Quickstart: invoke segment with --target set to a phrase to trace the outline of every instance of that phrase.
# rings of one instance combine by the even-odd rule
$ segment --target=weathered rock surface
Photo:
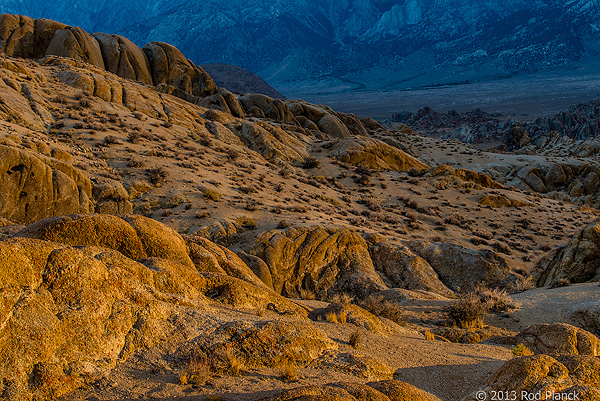
[[[78,27],[68,27],[56,31],[46,50],[45,54],[66,57],[82,61],[104,69],[104,62],[101,50],[97,40],[93,37]]]
[[[308,317],[313,320],[317,320],[326,321],[328,315],[335,315],[338,321],[343,321],[369,331],[383,334],[387,334],[391,331],[389,327],[376,316],[364,309],[356,305],[350,304],[342,304],[332,303],[325,308],[317,308],[310,312]]]
[[[406,401],[411,400],[436,401],[440,401],[438,397],[419,389],[411,384],[395,380],[386,380],[388,381],[373,382],[366,384],[381,392],[387,396],[392,400]]]
[[[598,336],[600,336],[600,302],[585,302],[574,307],[569,314],[569,319],[573,324]]]
[[[16,147],[0,145],[0,186],[4,198],[0,206],[0,215],[13,221],[26,224],[33,222],[46,217],[62,214],[88,212],[93,207],[90,200],[91,196],[91,185],[89,179],[81,172],[67,163]]]
[[[274,367],[293,361],[302,366],[307,364],[320,356],[324,351],[337,349],[337,344],[328,337],[319,329],[305,322],[297,324],[275,321],[270,321],[254,324],[243,322],[236,322],[228,323],[218,328],[213,332],[209,333],[197,342],[200,348],[211,354],[217,353],[221,350],[228,350],[243,361],[244,365],[250,367],[259,367],[263,366]]]
[[[508,392],[508,394],[516,394],[516,400],[525,400],[537,394],[544,400],[572,398],[576,395],[579,400],[597,400],[600,393],[600,383],[598,379],[599,363],[598,358],[587,356],[563,355],[535,355],[510,360],[501,367],[481,390],[487,394],[494,394],[491,392]],[[475,393],[463,400],[478,400]]]
[[[126,38],[118,35],[110,35],[102,33],[96,33],[92,36],[98,41],[103,57],[106,70],[111,72],[121,77],[137,81],[149,85],[153,84],[152,76],[149,63],[143,50]]]
[[[151,68],[153,79],[153,83],[157,86],[161,84],[168,85],[194,96],[202,97],[212,95],[218,91],[216,86],[210,77],[204,70],[187,60],[179,50],[173,46],[162,42],[152,42],[145,45],[143,49],[147,56]]]
[[[524,330],[516,336],[516,339],[528,347],[534,352],[540,354],[554,354],[586,355],[597,356],[600,354],[600,339],[591,333],[579,328],[563,323],[554,323],[552,324],[542,324],[531,326]]]
[[[127,191],[120,182],[112,180],[101,180],[93,183],[93,188],[92,192],[95,203],[95,212],[102,214],[112,214],[116,215],[121,214],[128,214],[133,212],[133,206],[129,199],[129,195]]]
[[[402,151],[379,140],[362,136],[358,136],[345,139],[341,141],[332,149],[331,154],[341,161],[348,164],[380,170],[405,171],[409,171],[410,169],[423,170],[429,167],[415,158]]]
[[[369,252],[376,270],[381,276],[386,284],[390,287],[411,290],[422,290],[434,292],[443,295],[449,295],[453,292],[441,282],[435,270],[431,267],[427,261],[414,253],[406,246],[391,243],[386,241],[382,241],[371,245],[369,248]]]
[[[387,380],[379,382],[372,382],[364,384],[341,382],[318,386],[302,387],[284,391],[276,396],[263,399],[263,401],[316,401],[321,400],[344,401],[407,401],[411,400],[428,401],[440,401],[438,398],[407,383],[394,380]]]
[[[538,286],[548,286],[562,279],[566,279],[574,283],[578,283],[590,281],[600,281],[600,265],[597,260],[600,260],[600,223],[595,223],[575,234],[573,238],[568,244],[563,247],[555,249],[541,259],[531,274]]]
[[[450,289],[454,291],[469,291],[481,283],[491,287],[504,287],[515,281],[518,277],[510,271],[510,267],[506,260],[498,254],[492,251],[484,249],[477,251],[468,249],[452,243],[429,243],[422,241],[410,241],[407,246],[415,253],[427,261],[436,272],[441,282]]]
[[[335,293],[348,293],[362,298],[374,292],[387,288],[376,272],[370,258],[365,240],[357,234],[345,229],[333,230],[315,227],[313,228],[290,228],[284,232],[272,231],[263,233],[249,251],[249,253],[262,259],[269,268],[270,278],[275,291],[289,297],[298,297],[300,289],[312,290],[321,300]]]
[[[183,341],[199,329],[188,325],[203,325],[202,313],[197,313],[216,301],[240,308],[264,308],[270,303],[292,315],[305,316],[304,310],[269,290],[226,275],[199,273],[187,256],[185,244],[179,235],[160,223],[136,216],[126,217],[127,221],[114,216],[100,215],[55,218],[27,227],[16,237],[0,241],[0,256],[3,262],[0,277],[3,284],[0,293],[1,334],[0,339],[0,370],[3,394],[10,400],[48,399],[58,397],[74,389],[96,380],[118,363],[128,358],[136,349],[150,347],[161,341]],[[281,339],[292,338],[290,330],[301,330],[293,326],[286,331],[276,324],[271,331]],[[310,350],[296,344],[295,353],[313,355]],[[187,321],[179,314],[184,310],[195,317]],[[299,337],[306,339],[309,335],[303,331]],[[331,340],[323,338],[324,342],[331,345]]]

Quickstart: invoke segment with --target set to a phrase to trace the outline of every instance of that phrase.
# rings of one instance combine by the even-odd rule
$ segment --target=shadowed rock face
[[[579,283],[589,281],[600,281],[600,271],[598,261],[600,257],[600,222],[589,226],[575,235],[573,239],[565,246],[554,250],[540,260],[532,275],[538,286],[548,286],[562,279],[566,279],[574,283]]]

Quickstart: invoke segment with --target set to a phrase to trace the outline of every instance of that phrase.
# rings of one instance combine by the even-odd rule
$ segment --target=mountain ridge
[[[130,38],[139,45],[154,40],[166,41],[178,47],[196,63],[225,63],[238,65],[257,73],[270,82],[347,76],[380,65],[399,77],[415,76],[415,63],[423,70],[433,71],[444,65],[456,73],[466,68],[482,70],[482,76],[548,68],[580,60],[587,55],[595,54],[600,22],[596,0],[561,1],[551,0],[530,2],[522,0],[511,0],[502,4],[473,2],[461,0],[410,0],[406,1],[348,0],[343,2],[304,0],[292,3],[285,1],[266,3],[256,0],[244,3],[233,1],[223,4],[212,1],[201,3],[189,0],[134,2],[120,8],[114,0],[74,2],[70,0],[60,1],[52,9],[36,0],[26,4],[21,1],[5,7],[8,12],[20,12],[37,17],[43,16],[73,23],[86,29],[115,32]]]

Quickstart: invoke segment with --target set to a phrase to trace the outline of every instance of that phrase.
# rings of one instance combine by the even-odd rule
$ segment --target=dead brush
[[[207,356],[200,352],[194,352],[187,365],[181,372],[179,378],[180,384],[185,385],[189,384],[201,386],[206,384],[206,382],[211,378],[211,364]]]
[[[484,319],[488,311],[488,304],[481,302],[480,298],[474,293],[467,293],[464,297],[457,300],[449,306],[445,308],[445,311],[452,324],[460,328],[466,329],[483,328],[484,326]]]
[[[227,348],[219,348],[214,351],[211,355],[211,368],[215,373],[226,374],[234,376],[239,376],[241,371],[244,367],[243,363],[235,354],[231,349]]]
[[[356,330],[356,331],[352,333],[349,339],[349,345],[353,347],[354,349],[358,349],[361,344],[363,343],[364,339],[364,335],[362,331],[360,330]]]
[[[400,306],[389,301],[385,300],[383,296],[373,296],[365,299],[358,305],[375,315],[387,318],[400,325],[406,325],[406,321],[403,310]]]
[[[281,379],[288,382],[295,381],[298,379],[298,371],[296,362],[293,360],[288,359],[282,364],[281,369]]]
[[[485,304],[489,311],[495,313],[503,313],[515,310],[519,308],[519,304],[511,299],[506,290],[502,289],[491,289],[484,287],[478,287],[475,291],[479,297],[480,301]]]

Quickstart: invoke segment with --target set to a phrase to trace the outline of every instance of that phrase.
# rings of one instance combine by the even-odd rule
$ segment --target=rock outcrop
[[[452,294],[452,291],[441,282],[437,273],[426,260],[412,252],[408,247],[402,245],[394,244],[386,241],[382,241],[369,245],[369,252],[376,270],[390,288],[400,288],[410,290],[422,290],[434,292],[446,296]]]
[[[292,315],[305,316],[304,310],[267,289],[227,275],[199,272],[187,255],[185,243],[176,233],[159,223],[142,217],[131,216],[122,221],[116,216],[98,215],[55,218],[25,228],[18,236],[0,241],[0,257],[3,262],[0,277],[3,284],[0,290],[0,330],[0,368],[3,396],[9,400],[49,399],[58,397],[76,388],[91,383],[133,354],[137,349],[150,347],[162,341],[182,341],[207,327],[202,311],[214,303],[225,303],[236,307],[265,308],[270,303]],[[290,334],[279,327],[272,330],[284,339]],[[310,350],[298,345],[295,351],[312,355]],[[331,345],[331,341],[323,337],[322,342]],[[306,340],[306,332],[299,335]]]
[[[538,286],[548,286],[560,280],[565,279],[573,283],[578,283],[590,281],[600,281],[600,266],[598,262],[600,259],[600,223],[595,223],[575,234],[573,238],[567,245],[555,249],[541,259],[531,274]]]
[[[516,336],[516,340],[521,342],[537,354],[555,354],[587,355],[596,356],[600,355],[600,339],[591,333],[579,328],[563,323],[556,323],[552,324],[542,324],[531,326],[521,332]]]
[[[387,288],[375,271],[365,240],[357,234],[345,229],[329,230],[319,227],[313,228],[291,228],[283,232],[277,230],[263,233],[249,251],[249,253],[262,259],[268,267],[268,271],[254,272],[262,275],[263,282],[272,282],[274,291],[289,297],[298,297],[300,290],[312,290],[319,298],[323,299],[336,293],[346,293],[360,297],[365,297],[371,293]]]
[[[574,307],[569,314],[569,319],[573,324],[598,336],[600,336],[600,302],[595,302],[585,302]]]
[[[484,249],[478,251],[468,249],[452,243],[429,243],[422,241],[411,241],[406,245],[415,253],[427,261],[437,274],[441,282],[452,291],[469,291],[481,284],[491,287],[504,287],[517,280],[517,276],[511,272],[508,262],[501,256],[495,252]]]
[[[153,81],[149,62],[143,50],[126,38],[118,35],[110,35],[102,33],[96,33],[92,35],[99,43],[102,53],[106,70],[111,72],[121,77],[149,85],[153,85]]]
[[[176,48],[169,44],[161,42],[152,42],[145,45],[143,49],[147,56],[152,73],[154,86],[166,85],[194,96],[202,97],[213,95],[217,92],[217,88],[212,79],[204,70],[185,58],[183,54]]]
[[[491,394],[504,391],[508,394],[515,394],[515,399],[521,401],[533,397],[544,400],[576,398],[576,399],[590,401],[597,400],[600,393],[600,382],[598,378],[598,371],[599,365],[598,358],[566,355],[536,355],[513,359],[505,363],[490,379],[487,384],[479,393]],[[464,401],[482,399],[475,393],[463,399]]]
[[[358,136],[344,139],[335,145],[330,154],[342,162],[355,166],[360,166],[376,170],[407,171],[414,169],[420,171],[430,167],[399,149],[391,146],[382,141],[364,136]]]
[[[318,386],[302,387],[284,391],[273,397],[263,399],[262,401],[309,401],[320,400],[343,401],[410,401],[414,400],[427,401],[441,401],[436,396],[419,389],[407,383],[394,380],[385,380],[387,381],[371,382],[366,384],[350,383],[343,382],[329,384],[325,386]]]
[[[90,181],[83,173],[66,162],[16,147],[0,145],[0,188],[2,188],[3,200],[0,204],[0,216],[19,223],[28,224],[47,217],[63,214],[82,213],[92,211],[93,206],[90,200],[92,194]]]

